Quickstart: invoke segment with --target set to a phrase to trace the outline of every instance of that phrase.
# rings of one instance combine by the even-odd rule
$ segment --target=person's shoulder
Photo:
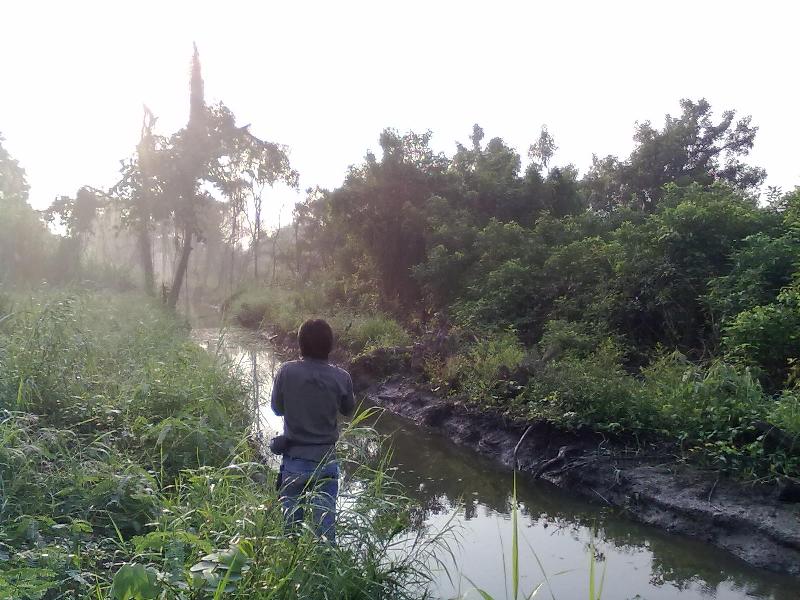
[[[303,361],[299,360],[293,360],[289,361],[286,361],[282,363],[276,372],[276,376],[282,373],[291,373],[303,368]]]
[[[348,371],[336,365],[329,363],[329,365],[335,374],[339,377],[345,379],[350,379],[350,375]]]
[[[298,359],[296,360],[292,360],[286,361],[282,363],[281,368],[290,369],[302,368],[304,364],[303,360]]]

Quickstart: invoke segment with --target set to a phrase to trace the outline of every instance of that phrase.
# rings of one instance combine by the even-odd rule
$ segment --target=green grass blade
[[[513,502],[512,511],[512,582],[513,596],[514,600],[518,600],[519,588],[519,551],[518,528],[518,513],[517,502],[516,479],[516,470],[513,476],[513,487],[512,498]]]

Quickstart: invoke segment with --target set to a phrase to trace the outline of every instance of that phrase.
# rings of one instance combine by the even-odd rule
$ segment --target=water
[[[793,600],[800,598],[800,580],[754,569],[715,547],[634,523],[613,510],[573,496],[549,484],[522,475],[517,478],[517,495],[520,511],[520,544],[521,596],[526,597],[547,575],[551,588],[545,583],[536,598],[567,600],[588,598],[590,544],[594,541],[598,576],[605,570],[603,600],[647,599],[718,600],[760,599]],[[436,598],[447,599],[469,592],[467,598],[480,598],[472,584],[499,598],[511,598],[510,570],[512,474],[486,458],[391,414],[383,413],[375,427],[391,436],[396,477],[405,485],[407,494],[419,502],[422,520],[435,531],[451,523],[457,526],[458,544],[454,547],[455,563],[448,557],[440,557],[449,567],[450,575],[439,570],[434,591]],[[195,330],[195,338],[211,351],[224,352],[244,375],[252,378],[262,404],[268,403],[272,374],[279,363],[264,339],[245,331],[229,330],[220,339],[220,329]],[[258,426],[267,432],[280,430],[282,421],[265,406]]]

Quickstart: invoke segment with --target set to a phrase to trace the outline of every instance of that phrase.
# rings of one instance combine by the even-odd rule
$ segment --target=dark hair
[[[333,346],[333,333],[329,324],[324,319],[309,319],[300,326],[298,333],[298,340],[301,356],[311,358],[325,360],[328,358]]]

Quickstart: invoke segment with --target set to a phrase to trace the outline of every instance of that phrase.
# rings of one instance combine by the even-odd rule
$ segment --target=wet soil
[[[516,463],[519,469],[595,501],[618,507],[637,521],[702,540],[724,549],[756,567],[800,576],[800,504],[779,501],[779,492],[774,485],[755,485],[738,482],[650,453],[639,456],[624,452],[593,432],[573,433],[562,431],[545,422],[530,423],[510,421],[491,411],[474,409],[456,400],[439,398],[409,377],[393,377],[385,380],[368,382],[362,370],[357,382],[372,402],[425,427],[437,430],[454,442],[470,447],[510,468]]]

